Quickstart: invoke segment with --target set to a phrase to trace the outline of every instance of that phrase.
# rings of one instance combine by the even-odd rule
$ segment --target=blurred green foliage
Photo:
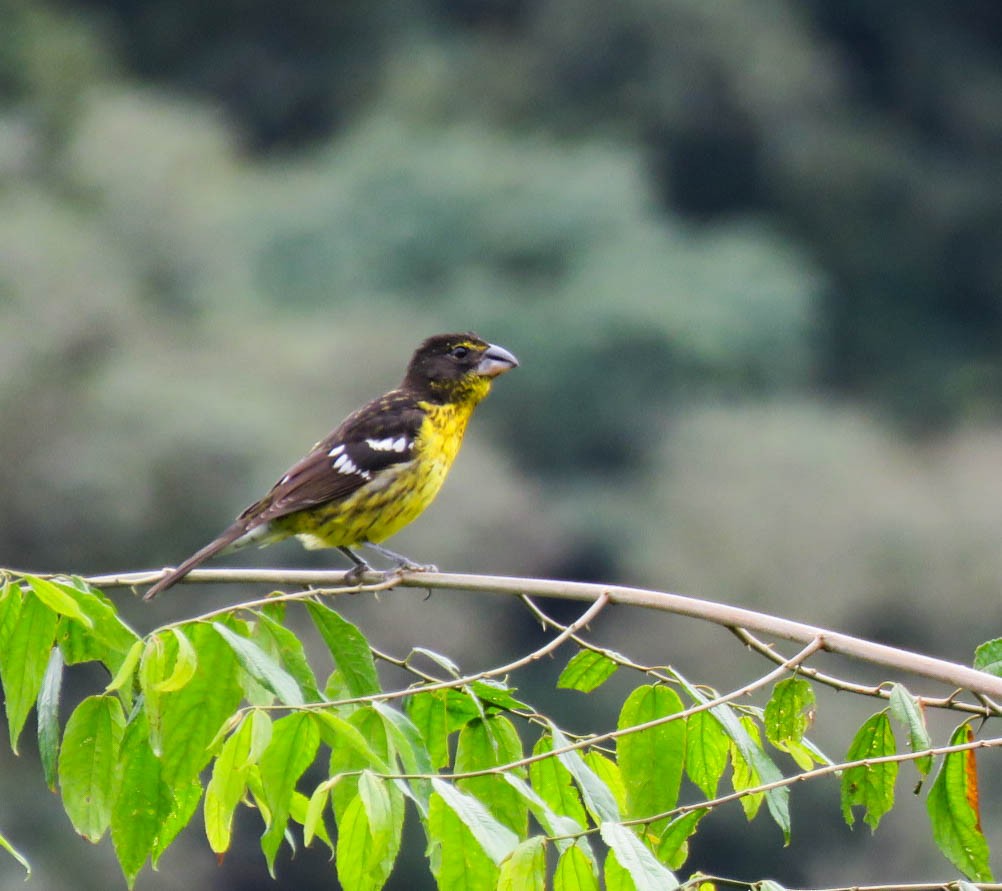
[[[474,328],[523,360],[480,411],[450,482],[425,518],[398,538],[400,549],[446,568],[623,580],[749,603],[962,658],[984,636],[976,618],[993,612],[1002,573],[997,541],[1002,499],[995,497],[1002,356],[1002,16],[994,0],[963,3],[640,0],[433,0],[394,4],[201,4],[178,2],[0,0],[0,565],[81,572],[171,563],[203,543],[355,405],[395,383],[415,342],[433,331]],[[464,634],[470,621],[504,629],[500,605],[425,609],[388,602],[356,608],[386,629],[386,647],[449,639],[473,662],[483,641]],[[679,635],[668,658],[639,618],[623,618],[621,634],[656,660],[700,658],[703,637]],[[260,558],[275,562],[328,562],[293,547]],[[799,865],[789,865],[788,883],[808,882]],[[521,632],[498,630],[498,651]]]

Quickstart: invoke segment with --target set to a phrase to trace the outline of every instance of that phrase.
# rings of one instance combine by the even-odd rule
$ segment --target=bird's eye
[[[451,356],[457,359],[464,359],[468,355],[470,351],[467,347],[463,346],[459,346],[454,348],[450,352]]]

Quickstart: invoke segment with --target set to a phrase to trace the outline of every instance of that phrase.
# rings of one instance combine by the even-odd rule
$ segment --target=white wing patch
[[[402,454],[408,450],[410,446],[409,440],[405,436],[401,436],[396,438],[390,437],[379,439],[367,439],[366,444],[375,451],[390,451]]]
[[[341,444],[331,449],[328,455],[334,459],[331,465],[333,470],[339,473],[347,475],[355,475],[360,476],[365,479],[371,479],[371,473],[367,470],[359,468],[346,453],[344,444]]]

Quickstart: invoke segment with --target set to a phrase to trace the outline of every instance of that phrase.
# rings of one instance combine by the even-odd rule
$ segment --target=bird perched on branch
[[[248,507],[221,535],[169,572],[148,590],[143,599],[150,600],[214,555],[250,544],[265,545],[296,535],[307,548],[336,547],[355,564],[349,575],[356,581],[370,566],[351,549],[365,544],[413,569],[415,564],[378,545],[415,519],[435,498],[458,452],[472,411],[489,393],[494,378],[519,365],[513,354],[470,333],[436,335],[425,340],[412,355],[402,385],[356,410],[294,466],[261,499]]]

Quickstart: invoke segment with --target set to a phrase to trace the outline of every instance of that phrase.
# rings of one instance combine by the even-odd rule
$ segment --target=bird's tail
[[[245,536],[250,537],[255,530],[248,530],[246,523],[237,521],[218,537],[195,553],[149,588],[143,597],[144,601],[149,601],[184,578],[188,573],[208,559],[224,551],[232,546]]]

